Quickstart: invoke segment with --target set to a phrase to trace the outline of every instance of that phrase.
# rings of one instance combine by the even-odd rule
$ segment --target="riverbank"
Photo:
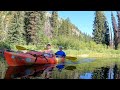
[[[79,50],[67,49],[66,51],[64,48],[64,52],[65,51],[67,56],[74,56],[80,58],[120,58],[120,50],[115,50],[110,48],[106,49],[108,48],[105,48],[99,46],[98,48],[93,48],[87,49],[89,48],[83,49],[80,48]],[[26,49],[40,51],[44,49],[44,47],[41,47],[39,48],[35,46],[31,45],[27,46],[28,45],[19,45],[25,47]],[[12,48],[12,50],[18,51],[15,46],[15,44]],[[55,53],[58,49],[54,47],[53,48],[52,46],[52,49]]]
[[[105,50],[98,51],[86,50],[63,50],[65,51],[67,55],[79,57],[78,58],[80,57],[81,58],[120,58],[120,50],[107,49]]]

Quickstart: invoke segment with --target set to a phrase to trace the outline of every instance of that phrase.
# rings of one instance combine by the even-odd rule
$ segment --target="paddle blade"
[[[44,48],[44,50],[47,50],[47,48]]]
[[[67,70],[73,70],[77,68],[74,66],[68,66],[64,68]]]
[[[18,45],[16,45],[16,48],[19,50],[28,50],[26,48]]]
[[[76,60],[78,58],[70,56],[66,56],[66,59],[72,60]]]

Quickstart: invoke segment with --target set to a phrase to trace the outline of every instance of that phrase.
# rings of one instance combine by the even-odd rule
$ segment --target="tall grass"
[[[82,41],[81,41],[72,37],[63,36],[59,36],[61,37],[51,40],[52,41],[48,40],[52,44],[52,48],[54,51],[55,53],[58,49],[58,46],[62,46],[64,47],[64,51],[65,51],[67,55],[72,55],[78,57],[86,57],[84,56],[91,57],[109,57],[111,58],[120,57],[120,52],[119,48],[118,50],[110,49],[112,48],[107,48],[107,46],[106,45],[98,44],[94,43],[96,42],[90,41],[86,41],[88,42]],[[45,47],[45,42],[44,44],[32,45],[22,45],[22,44],[20,45],[28,49],[33,50],[39,51],[44,49]],[[0,44],[0,48],[6,48],[10,49],[10,48],[14,50],[18,50],[16,49],[16,45],[19,45],[17,44],[9,44],[6,42],[1,42]],[[46,43],[47,45],[47,42]]]

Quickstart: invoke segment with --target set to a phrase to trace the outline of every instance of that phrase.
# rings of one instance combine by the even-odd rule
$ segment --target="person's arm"
[[[54,54],[57,55],[58,51]]]
[[[55,53],[56,57],[60,57],[62,56],[57,53],[60,51],[58,51]]]
[[[54,51],[52,49],[51,52],[52,56],[55,56]]]
[[[63,51],[63,56],[66,57],[65,51],[64,53]]]
[[[41,56],[44,56],[45,52],[45,50],[41,51]]]

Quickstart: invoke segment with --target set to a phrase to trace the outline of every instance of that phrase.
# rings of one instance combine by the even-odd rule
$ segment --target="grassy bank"
[[[109,49],[105,48],[98,48],[93,50],[87,49],[82,49],[78,50],[68,49],[63,51],[65,51],[67,55],[78,57],[84,57],[82,58],[87,57],[91,57],[95,58],[93,57],[98,58],[96,57],[101,58],[120,58],[120,50],[116,50],[108,48]],[[20,45],[26,47],[27,49],[39,51],[44,49],[44,47],[38,48],[34,46],[32,46]],[[58,49],[53,47],[52,49],[55,53]],[[14,47],[14,48],[12,49],[17,50],[15,46]]]
[[[85,50],[64,50],[68,56],[69,55],[79,57],[84,57],[82,58],[87,57],[100,58],[120,58],[120,50],[106,49],[104,51],[98,52],[100,51]]]
[[[91,57],[95,58],[93,57],[98,58],[96,57],[101,58],[119,58],[120,56],[120,50],[116,50],[109,48],[108,48],[105,46],[101,45],[97,45],[93,43],[89,44],[91,45],[87,44],[90,46],[80,45],[85,47],[83,47],[78,49],[79,50],[72,49],[68,48],[70,49],[64,49],[64,51],[65,51],[67,55],[78,57],[84,57],[82,58],[87,57]],[[35,46],[37,45],[28,45],[30,46],[24,45],[19,45],[22,46],[28,49],[33,50],[39,51],[44,49],[45,46],[42,46],[42,45],[38,47]],[[53,49],[55,53],[56,51],[59,49],[55,47],[57,46],[52,45],[52,51]],[[12,45],[11,48],[12,46],[12,50],[16,50],[17,51],[16,47],[15,46],[17,45]]]

